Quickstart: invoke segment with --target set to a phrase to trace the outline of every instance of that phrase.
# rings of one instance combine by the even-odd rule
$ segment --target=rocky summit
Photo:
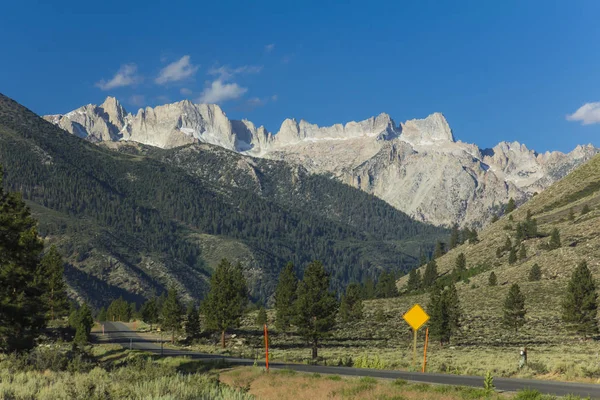
[[[302,165],[310,172],[330,174],[343,182],[373,194],[416,219],[439,225],[449,226],[457,222],[460,226],[482,227],[511,197],[521,202],[544,189],[599,152],[593,145],[579,146],[569,153],[551,152],[540,154],[517,142],[502,142],[490,149],[481,149],[476,145],[457,141],[443,113],[434,113],[423,119],[413,119],[397,125],[389,115],[384,113],[362,121],[321,127],[303,120],[285,119],[277,133],[273,134],[247,120],[230,120],[218,105],[193,103],[187,100],[151,108],[139,109],[136,114],[128,113],[115,98],[109,96],[101,106],[87,105],[63,115],[51,115],[43,117],[71,133],[94,142],[119,141],[132,141],[163,148],[171,148],[196,142],[208,143],[254,157],[275,159]]]

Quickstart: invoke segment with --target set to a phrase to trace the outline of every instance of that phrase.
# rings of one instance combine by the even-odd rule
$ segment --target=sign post
[[[426,335],[425,339],[424,352],[423,367],[422,372],[425,373],[427,361],[427,356],[428,338],[428,326],[426,329]]]
[[[417,333],[420,327],[421,327],[429,320],[429,316],[423,309],[419,304],[415,304],[414,306],[403,315],[403,319],[410,325],[413,330],[414,335],[413,346],[413,365],[416,370],[417,367],[416,357],[417,339]]]
[[[265,343],[266,359],[266,369],[267,373],[269,370],[269,356],[268,345],[269,347],[268,338],[268,331],[267,326],[268,325],[264,324],[264,339]]]

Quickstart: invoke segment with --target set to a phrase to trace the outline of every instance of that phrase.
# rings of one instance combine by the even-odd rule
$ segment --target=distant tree
[[[239,326],[246,306],[248,302],[248,290],[246,281],[243,275],[241,265],[233,265],[224,258],[219,264],[211,279],[210,290],[206,299],[203,304],[203,309],[206,319],[206,324],[209,329],[217,330],[221,332],[221,346],[225,349],[225,335],[227,330]]]
[[[582,209],[581,211],[581,215],[584,215],[590,212],[591,211],[589,205],[587,204],[585,204]]]
[[[390,298],[398,296],[398,291],[397,289],[394,275],[383,270],[376,285],[376,296],[379,298]]]
[[[74,339],[74,343],[79,346],[85,346],[89,341],[90,335],[94,322],[91,310],[86,303],[84,303],[79,309],[71,322],[73,327],[77,330]]]
[[[550,250],[557,249],[561,247],[561,242],[559,230],[555,227],[552,231],[549,243],[548,242],[548,247]]]
[[[129,313],[131,321],[132,320],[136,320],[138,316],[137,308],[137,304],[134,302],[132,302],[128,304],[129,308]]]
[[[497,284],[497,279],[496,274],[492,271],[489,276],[488,281],[488,285],[491,286],[496,286]]]
[[[296,311],[294,322],[298,329],[298,333],[308,342],[312,344],[312,359],[318,358],[318,346],[320,340],[330,335],[330,331],[335,325],[335,317],[338,310],[338,304],[334,294],[329,291],[330,279],[322,264],[317,261],[313,261],[305,269],[303,280],[299,283],[297,292]]]
[[[186,315],[185,333],[188,340],[194,339],[198,337],[200,333],[201,328],[199,316],[199,311],[197,307],[192,303],[190,303],[187,308]]]
[[[503,248],[504,251],[510,251],[512,248],[513,246],[510,237],[507,236]]]
[[[421,287],[421,278],[420,271],[416,269],[414,269],[409,272],[409,276],[407,284],[407,290],[410,292],[416,291],[420,289]]]
[[[519,250],[518,257],[519,260],[523,260],[527,258],[527,254],[525,245],[522,243]]]
[[[99,322],[103,322],[107,320],[107,318],[106,309],[103,307],[102,306],[98,312],[97,319]]]
[[[360,290],[360,286],[355,283],[350,283],[346,289],[346,293],[342,297],[339,310],[342,321],[345,322],[354,321],[362,319],[363,315],[363,305]]]
[[[562,319],[568,326],[568,328],[583,336],[584,338],[598,334],[597,311],[597,297],[596,286],[592,275],[585,261],[583,261],[577,267],[573,273],[567,287],[566,293],[562,305],[563,314]]]
[[[294,271],[294,265],[290,261],[284,268],[280,274],[278,284],[275,293],[275,308],[276,312],[275,325],[278,330],[285,331],[289,328],[295,312],[294,304],[296,296],[298,281]]]
[[[423,266],[427,263],[427,259],[426,255],[422,253],[420,256],[419,262],[419,266]]]
[[[514,264],[517,260],[517,254],[515,248],[513,248],[515,247],[511,248],[509,253],[508,262],[510,264]]]
[[[112,301],[107,309],[107,318],[112,321],[118,321],[129,322],[131,318],[131,309],[129,304],[121,296],[120,298]]]
[[[508,202],[505,208],[505,213],[508,214],[515,210],[516,209],[516,205],[515,200],[511,197]]]
[[[525,236],[525,228],[523,224],[521,223],[517,223],[515,237],[515,244],[517,244],[524,240]]]
[[[435,282],[437,278],[438,274],[437,269],[437,265],[435,259],[433,259],[428,262],[424,272],[422,281],[423,287],[427,288],[432,286]]]
[[[445,343],[449,343],[451,338],[460,327],[461,310],[457,292],[453,283],[447,288],[443,289],[441,285],[437,284],[432,287],[430,294],[430,301],[428,307],[428,312],[430,316],[429,328],[432,337],[438,339],[441,345]]]
[[[366,300],[375,298],[375,284],[370,276],[366,276],[368,277],[365,280],[364,284],[362,287],[362,298]]]
[[[531,282],[535,281],[539,281],[541,278],[541,270],[540,266],[536,263],[531,268],[529,272],[528,279]]]
[[[491,223],[494,223],[498,221],[499,219],[498,215],[496,214],[495,214],[492,216]]]
[[[454,271],[454,275],[456,280],[460,280],[464,274],[467,268],[466,261],[466,257],[464,253],[460,253],[457,257],[455,263]]]
[[[470,232],[469,240],[469,244],[475,244],[479,242],[478,233],[475,229],[472,229]]]
[[[448,326],[449,330],[448,341],[449,342],[451,337],[457,332],[461,325],[460,321],[462,317],[462,313],[459,300],[457,291],[455,286],[452,282],[444,291],[443,294],[444,302],[446,307],[449,320]]]
[[[152,330],[153,324],[157,324],[159,320],[159,310],[157,302],[157,298],[153,297],[146,301],[141,307],[140,312],[141,317],[144,322],[150,325],[150,330]]]
[[[256,325],[260,328],[262,328],[266,323],[267,325],[267,314],[265,308],[261,306],[259,309],[258,314],[257,313]]]
[[[574,211],[572,207],[571,209],[570,207],[568,217],[569,221],[574,221],[575,217]]]
[[[453,249],[458,246],[460,238],[460,234],[458,224],[454,224],[452,228],[449,240],[449,249]]]
[[[525,297],[521,292],[518,284],[514,283],[510,288],[504,303],[504,312],[503,321],[506,326],[518,333],[518,329],[525,324],[525,317],[526,313],[525,304]]]
[[[41,278],[45,287],[43,296],[43,300],[49,310],[49,318],[54,319],[64,316],[68,311],[68,300],[66,292],[66,285],[64,279],[64,263],[62,258],[55,246],[52,246],[48,252],[43,257],[40,263],[40,268],[42,272]]]
[[[175,343],[175,334],[180,331],[183,320],[183,315],[184,311],[182,306],[178,299],[178,294],[175,287],[170,287],[167,293],[167,297],[162,307],[160,320],[161,324],[161,328],[171,332],[171,342]]]
[[[440,257],[445,254],[445,245],[443,242],[439,241],[436,244],[436,245],[434,253],[434,259],[436,259]]]

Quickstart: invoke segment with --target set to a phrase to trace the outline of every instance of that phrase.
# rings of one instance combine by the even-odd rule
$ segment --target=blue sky
[[[539,151],[554,150],[568,151],[582,142],[600,146],[600,30],[598,1],[391,1],[387,2],[271,1],[158,2],[148,1],[23,1],[5,3],[0,18],[1,55],[0,70],[0,91],[40,114],[67,112],[83,104],[101,103],[107,95],[117,96],[128,110],[182,100],[219,102],[230,118],[247,118],[276,132],[284,118],[293,117],[322,125],[366,118],[387,111],[396,122],[424,117],[437,110],[445,114],[457,138],[489,148],[502,140],[518,140]]]

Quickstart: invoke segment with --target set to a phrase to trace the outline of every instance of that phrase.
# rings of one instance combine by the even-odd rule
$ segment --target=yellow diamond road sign
[[[415,330],[417,330],[424,324],[429,320],[429,316],[423,309],[419,304],[415,304],[412,308],[403,315],[404,320]]]

